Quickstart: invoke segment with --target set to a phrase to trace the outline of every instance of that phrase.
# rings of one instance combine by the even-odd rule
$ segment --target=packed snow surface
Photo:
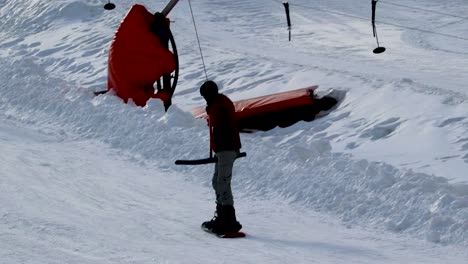
[[[220,263],[352,263],[468,263],[468,227],[468,51],[468,3],[464,1],[378,1],[377,24],[380,44],[388,50],[379,56],[371,52],[376,46],[370,21],[370,1],[291,1],[292,39],[289,43],[285,16],[281,1],[269,0],[241,1],[219,0],[191,1],[209,78],[218,82],[223,93],[236,100],[315,85],[323,95],[332,89],[347,94],[340,107],[323,118],[269,131],[241,135],[243,149],[249,156],[236,162],[233,185],[238,217],[249,236],[244,239],[224,241],[203,233],[198,225],[212,216],[214,206],[211,182],[212,166],[174,166],[175,159],[207,158],[209,151],[207,122],[192,118],[189,110],[204,103],[197,90],[205,77],[187,0],[181,0],[170,14],[180,56],[181,74],[173,105],[166,114],[160,101],[153,100],[144,108],[124,103],[112,94],[94,96],[92,92],[106,89],[108,48],[116,29],[130,7],[136,3],[144,4],[152,13],[161,10],[167,1],[116,1],[116,10],[106,11],[101,7],[106,1],[89,0],[15,1],[3,0],[0,4],[0,263]]]

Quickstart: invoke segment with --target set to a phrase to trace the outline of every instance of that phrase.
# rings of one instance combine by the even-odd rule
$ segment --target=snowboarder
[[[207,103],[206,111],[209,118],[211,148],[214,152],[217,159],[215,165],[212,183],[216,196],[216,210],[215,215],[212,220],[203,223],[201,228],[218,235],[237,232],[243,227],[236,219],[233,197],[231,187],[232,171],[234,162],[238,155],[241,147],[240,137],[233,102],[226,96],[218,92],[218,87],[216,83],[212,81],[206,81],[200,88],[200,93]]]

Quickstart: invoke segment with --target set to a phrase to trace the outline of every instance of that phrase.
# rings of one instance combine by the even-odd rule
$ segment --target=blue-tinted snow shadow
[[[309,252],[316,251],[321,253],[328,252],[332,255],[336,256],[337,258],[344,259],[352,257],[366,258],[373,261],[378,260],[389,259],[378,251],[357,246],[343,245],[328,242],[308,241],[300,240],[280,239],[272,237],[247,234],[246,239],[271,245],[279,245],[284,248],[298,249],[299,250],[305,249]]]

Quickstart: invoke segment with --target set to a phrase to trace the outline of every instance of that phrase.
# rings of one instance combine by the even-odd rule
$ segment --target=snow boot
[[[215,221],[211,231],[219,235],[229,233],[234,233],[239,231],[242,227],[242,225],[237,221],[235,213],[235,208],[231,205],[222,205],[218,211],[218,216]]]
[[[219,219],[220,211],[222,210],[222,206],[221,204],[217,204],[216,206],[216,210],[214,214],[214,216],[211,220],[203,222],[201,227],[207,230],[212,231],[215,226],[217,221],[219,221]]]

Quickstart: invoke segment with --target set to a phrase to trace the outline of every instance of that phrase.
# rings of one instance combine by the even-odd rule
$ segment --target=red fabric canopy
[[[154,16],[142,5],[134,5],[129,11],[123,20],[115,35],[110,48],[108,64],[108,90],[114,89],[116,94],[126,102],[131,98],[138,106],[144,106],[148,100],[154,96],[154,83],[164,75],[172,73],[176,67],[176,63],[171,51],[164,47],[159,39],[150,29],[150,27],[154,20]]]
[[[247,99],[233,102],[235,107],[240,131],[247,132],[253,130],[268,130],[277,126],[284,127],[291,125],[301,120],[310,121],[314,119],[316,114],[322,109],[317,105],[313,95],[314,90],[319,86],[312,86],[306,88]],[[201,106],[192,110],[192,114],[197,118],[208,118],[205,111],[205,107]]]

